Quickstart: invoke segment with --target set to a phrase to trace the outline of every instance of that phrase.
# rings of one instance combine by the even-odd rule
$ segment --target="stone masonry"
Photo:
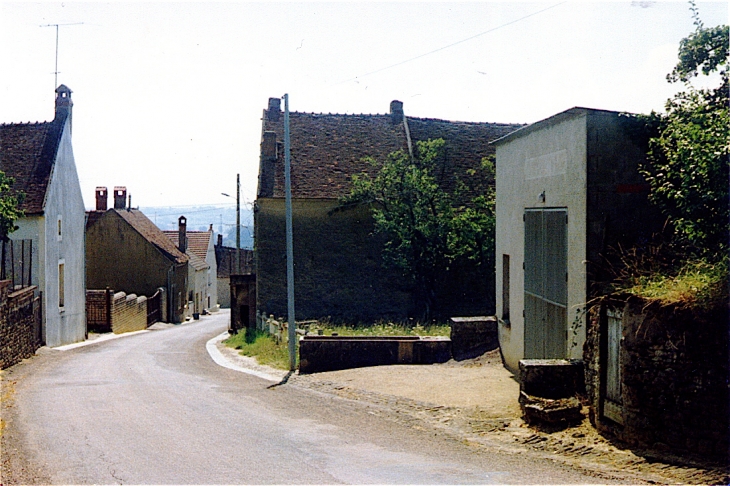
[[[35,352],[41,345],[39,337],[39,307],[35,295],[36,286],[26,287],[10,293],[10,281],[0,281],[0,369],[5,369],[29,357],[33,356]]]

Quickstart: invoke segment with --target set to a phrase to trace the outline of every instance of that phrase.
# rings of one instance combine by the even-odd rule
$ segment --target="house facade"
[[[88,213],[86,231],[87,288],[96,290],[111,289],[141,296],[153,296],[160,287],[165,289],[167,305],[165,314],[170,322],[177,323],[184,321],[186,309],[188,282],[188,256],[181,252],[160,229],[139,210],[126,207],[126,187],[114,187],[114,208],[106,209],[107,188],[97,187],[97,209]]]
[[[188,286],[187,297],[189,314],[200,314],[205,310],[210,312],[218,310],[217,271],[216,255],[212,225],[208,231],[187,231],[187,218],[181,216],[178,220],[178,231],[162,231],[177,248],[188,256]]]
[[[500,346],[507,367],[516,372],[520,359],[581,359],[586,335],[586,308],[588,300],[600,291],[601,284],[609,279],[607,262],[610,254],[620,246],[629,248],[648,240],[663,220],[648,203],[648,186],[638,171],[638,165],[646,157],[630,131],[631,117],[615,112],[582,108],[573,108],[516,131],[496,141],[496,288]]]
[[[383,238],[374,233],[374,223],[369,208],[362,207],[340,210],[340,198],[350,193],[353,175],[374,170],[363,158],[369,156],[382,161],[390,153],[400,150],[411,151],[417,141],[440,138],[445,140],[446,184],[453,184],[494,151],[489,142],[515,130],[520,125],[456,122],[405,116],[402,102],[393,101],[388,115],[354,115],[290,113],[292,198],[296,312],[298,319],[329,317],[352,322],[371,322],[378,319],[404,319],[415,314],[413,289],[397,270],[385,268],[382,261]],[[258,193],[254,211],[257,311],[263,314],[286,315],[285,201],[284,186],[283,116],[279,99],[272,98],[263,114],[263,121]],[[478,315],[493,312],[493,283],[483,278],[475,278],[468,271],[442,276],[436,300],[443,313],[451,315]]]
[[[56,90],[55,120],[49,122],[0,125],[0,169],[15,180],[12,190],[25,196],[21,207],[26,215],[16,222],[18,229],[9,236],[11,240],[33,242],[30,258],[31,285],[37,285],[42,305],[42,337],[47,346],[58,346],[84,340],[86,336],[85,301],[84,205],[74,159],[71,134],[72,108],[71,89],[61,84]]]

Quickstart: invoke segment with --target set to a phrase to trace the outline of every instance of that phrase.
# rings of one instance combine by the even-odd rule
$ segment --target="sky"
[[[253,2],[0,2],[0,123],[47,121],[53,119],[57,28],[48,24],[66,24],[58,27],[58,83],[73,89],[73,149],[86,208],[93,208],[95,186],[126,186],[135,206],[234,205],[236,186],[236,174],[240,174],[242,201],[248,206],[256,197],[262,112],[271,97],[289,96],[290,110],[299,112],[365,114],[388,113],[390,100],[402,100],[407,116],[476,122],[533,123],[574,106],[640,113],[663,110],[664,102],[682,87],[669,84],[664,77],[676,63],[679,41],[694,29],[688,2],[658,1],[562,2]],[[728,2],[697,3],[705,26],[728,24]]]

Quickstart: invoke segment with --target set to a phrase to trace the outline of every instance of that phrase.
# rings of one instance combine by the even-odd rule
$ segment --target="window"
[[[59,303],[59,307],[63,308],[65,303],[65,263],[61,260],[58,267],[58,287]]]
[[[509,323],[510,317],[510,256],[506,254],[503,254],[502,269],[502,320]]]
[[[61,215],[59,215],[57,221],[57,240],[60,241],[62,240],[62,219]]]

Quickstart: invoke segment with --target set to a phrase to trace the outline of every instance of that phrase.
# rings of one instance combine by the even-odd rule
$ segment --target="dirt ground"
[[[698,463],[688,459],[666,455],[658,456],[647,451],[633,450],[597,434],[587,418],[588,410],[584,407],[584,421],[577,426],[554,428],[528,426],[522,419],[518,402],[519,385],[511,373],[503,367],[499,351],[495,350],[476,359],[432,365],[401,365],[373,367],[291,376],[284,386],[296,386],[366,403],[373,414],[419,429],[435,430],[477,448],[495,449],[518,454],[534,454],[578,469],[593,477],[643,484],[728,484],[730,476],[727,470],[717,465]],[[219,348],[227,357],[245,366],[253,364],[251,357],[241,361],[234,351],[219,343]],[[283,379],[286,372],[270,369],[271,373]],[[261,371],[267,367],[256,367]]]

